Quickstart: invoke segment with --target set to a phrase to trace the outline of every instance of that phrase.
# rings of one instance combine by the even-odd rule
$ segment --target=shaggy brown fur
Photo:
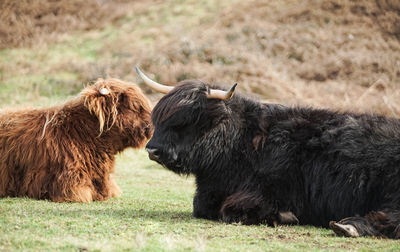
[[[0,111],[0,197],[11,196],[25,196],[38,199],[47,199],[57,202],[90,202],[94,200],[105,200],[111,197],[119,196],[121,192],[111,176],[114,171],[114,155],[128,147],[138,148],[143,146],[151,135],[152,131],[150,116],[151,109],[150,104],[139,88],[134,85],[114,79],[103,80],[99,79],[96,83],[84,89],[78,97],[67,102],[62,105],[43,109],[21,110],[6,110]]]

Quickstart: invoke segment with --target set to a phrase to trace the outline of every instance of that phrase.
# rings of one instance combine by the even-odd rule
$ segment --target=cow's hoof
[[[347,224],[347,225],[337,223],[333,221],[332,220],[329,224],[330,228],[339,236],[354,237],[358,237],[360,236],[357,230],[354,226],[350,225]]]
[[[278,215],[279,224],[284,225],[297,225],[299,224],[299,220],[297,218],[292,212],[288,211],[289,212],[279,212]]]

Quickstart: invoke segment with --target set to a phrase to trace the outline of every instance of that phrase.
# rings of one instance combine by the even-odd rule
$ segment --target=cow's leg
[[[283,212],[279,211],[277,215],[277,224],[284,225],[297,225],[299,224],[299,220],[298,219],[293,213],[289,211]]]
[[[107,174],[102,177],[99,177],[91,180],[94,186],[95,190],[94,200],[97,201],[103,201],[108,199],[112,197],[112,188],[111,179],[109,174]]]
[[[115,182],[113,177],[114,173],[110,172],[104,166],[104,173],[100,174],[92,174],[92,181],[95,191],[94,200],[98,201],[102,201],[107,200],[112,197],[118,197],[122,194],[120,189],[116,183]]]
[[[66,195],[66,200],[72,202],[80,202],[89,203],[93,201],[93,190],[90,186],[84,185],[78,185],[78,186],[71,188],[67,196]]]
[[[215,220],[219,219],[219,210],[221,205],[222,197],[217,193],[210,191],[206,191],[208,190],[201,191],[197,190],[195,196],[193,200],[193,216],[197,218],[201,218],[206,219]]]
[[[55,190],[50,193],[49,199],[55,202],[81,202],[88,203],[93,201],[93,190],[94,189],[89,186],[85,185],[71,185],[67,183],[64,183]]]
[[[110,193],[112,197],[119,197],[122,193],[120,189],[114,180],[114,179],[111,174],[110,177]]]
[[[49,189],[49,199],[56,202],[83,202],[87,203],[92,202],[95,198],[96,194],[91,179],[87,176],[79,172],[79,169],[74,169],[74,167],[68,167],[59,174],[57,174],[55,179]]]
[[[277,212],[277,211],[271,202],[268,202],[263,199],[262,195],[256,192],[248,192],[242,191],[233,194],[226,199],[222,205],[221,210],[222,219],[226,222],[230,223],[235,222],[240,222],[246,225],[260,224],[264,222],[268,224],[273,226],[282,225],[295,225],[299,223],[299,221],[293,213],[289,211],[283,211]]]
[[[385,237],[387,238],[400,239],[400,210],[395,210],[386,209],[381,211],[373,211],[369,213],[363,217],[351,217],[343,219],[338,222],[331,221],[330,224],[331,229],[338,235],[350,237],[369,236]]]
[[[258,224],[262,222],[263,218],[261,215],[262,201],[262,197],[260,194],[253,192],[238,192],[233,194],[226,198],[222,205],[220,212],[223,220],[228,223],[236,222],[240,222],[246,225]]]

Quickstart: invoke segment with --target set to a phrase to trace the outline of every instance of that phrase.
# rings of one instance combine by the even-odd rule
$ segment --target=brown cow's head
[[[151,136],[152,130],[150,114],[151,114],[150,102],[136,85],[115,79],[106,79],[108,80],[99,79],[92,85],[84,89],[81,93],[84,105],[92,115],[95,115],[98,121],[96,130],[99,138],[113,138],[122,140],[120,148],[133,147],[142,147]]]

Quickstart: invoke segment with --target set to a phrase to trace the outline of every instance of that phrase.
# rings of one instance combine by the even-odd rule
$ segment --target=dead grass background
[[[171,85],[189,77],[229,86],[238,81],[240,91],[261,100],[292,105],[305,105],[340,110],[371,112],[400,117],[400,1],[396,0],[153,0],[132,1],[126,0],[0,0],[0,106],[47,105],[75,94],[86,84],[100,77],[114,77],[141,83],[133,69],[136,64],[157,80]],[[281,227],[273,229],[260,226],[224,225],[190,218],[193,181],[174,176],[147,160],[145,152],[130,152],[120,156],[117,170],[124,193],[123,198],[99,204],[81,205],[52,205],[45,201],[32,202],[24,199],[4,199],[0,204],[0,230],[0,249],[11,250],[113,250],[165,250],[165,243],[170,250],[272,250],[330,250],[347,251],[351,250],[398,251],[398,242],[372,238],[351,239],[334,237],[331,231],[312,227]],[[155,103],[161,96],[142,86]]]
[[[102,28],[108,23],[115,21],[122,17],[126,14],[126,10],[134,0],[115,0],[111,1],[107,0],[87,0],[89,1],[75,0],[2,0],[0,3],[0,49],[12,46],[29,46],[41,42],[55,41],[60,34],[70,32],[77,30],[85,31],[86,30]],[[44,36],[44,41],[41,40]]]
[[[71,1],[43,0],[1,0],[0,5],[0,47],[6,52],[8,60],[0,61],[0,79],[5,85],[16,76],[41,74],[50,75],[61,71],[73,74],[74,78],[60,85],[65,89],[78,89],[77,83],[86,83],[99,77],[111,76],[128,80],[139,81],[133,71],[133,66],[138,64],[159,81],[170,84],[189,78],[198,78],[210,82],[229,85],[237,81],[241,91],[270,102],[308,105],[333,109],[377,113],[393,116],[400,116],[400,2],[396,0],[300,0],[270,1],[266,0],[180,1],[176,0],[154,1],[105,0]],[[53,53],[59,53],[58,44],[64,51],[83,50],[82,54],[72,57],[62,56],[52,61]],[[146,91],[155,101],[161,96]],[[14,53],[22,50],[29,50],[29,53]],[[47,95],[39,91],[38,96]]]

